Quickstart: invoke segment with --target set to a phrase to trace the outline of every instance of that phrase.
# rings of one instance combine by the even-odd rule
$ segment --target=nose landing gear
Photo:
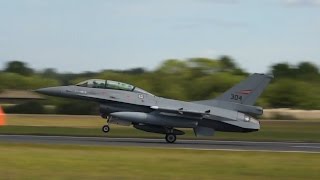
[[[102,125],[102,130],[104,133],[108,133],[110,130],[110,128],[108,124],[110,117],[108,116],[103,117],[106,119],[107,119],[107,124],[103,126]]]
[[[107,133],[111,130],[110,129],[109,125],[105,125],[102,127],[102,131],[105,133]]]

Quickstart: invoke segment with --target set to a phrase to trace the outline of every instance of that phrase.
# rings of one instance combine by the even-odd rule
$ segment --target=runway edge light
[[[0,126],[4,126],[6,124],[5,117],[6,116],[3,110],[2,109],[1,105],[0,108]]]

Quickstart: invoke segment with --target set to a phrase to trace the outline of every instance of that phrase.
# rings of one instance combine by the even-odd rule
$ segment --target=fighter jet
[[[92,79],[81,82],[75,85],[52,87],[37,89],[36,92],[47,95],[93,101],[100,104],[100,113],[101,117],[106,119],[106,124],[102,128],[103,132],[107,133],[111,130],[108,124],[115,124],[127,126],[132,126],[137,129],[148,132],[164,134],[166,142],[173,143],[176,141],[176,136],[185,134],[185,132],[176,128],[192,128],[196,136],[212,136],[216,131],[231,132],[251,132],[260,130],[260,123],[255,117],[263,114],[263,107],[253,105],[274,76],[256,73],[256,74],[251,75],[247,78],[214,99],[189,102],[165,98],[156,96],[142,89],[126,83],[110,80]]]

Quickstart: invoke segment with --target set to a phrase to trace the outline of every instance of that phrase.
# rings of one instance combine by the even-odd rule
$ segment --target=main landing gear
[[[165,128],[166,130],[166,134],[165,139],[167,143],[174,143],[175,142],[177,138],[176,139],[176,134],[173,132],[175,132],[173,128],[169,127],[171,128]]]
[[[176,140],[176,135],[174,134],[168,133],[170,134],[166,134],[165,138],[167,143],[174,143]]]
[[[182,135],[185,133],[183,132],[178,130],[171,127],[160,127],[160,131],[158,127],[158,129],[153,129],[153,131],[149,130],[151,129],[141,129],[142,130],[149,132],[161,133],[166,134],[165,139],[167,143],[173,143],[175,142],[177,138],[176,135]],[[104,133],[108,133],[110,130],[110,128],[108,124],[110,120],[110,116],[102,115],[101,116],[107,120],[107,124],[103,126],[102,125],[102,130]],[[151,128],[154,126],[146,126]],[[141,128],[138,128],[135,126],[138,130],[139,129]]]

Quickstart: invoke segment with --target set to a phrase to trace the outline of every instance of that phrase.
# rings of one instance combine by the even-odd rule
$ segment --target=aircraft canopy
[[[141,93],[150,94],[152,94],[146,91],[129,84],[121,82],[109,80],[95,79],[91,79],[89,80],[83,81],[75,85],[77,86],[93,88],[107,89],[111,89],[129,91],[133,91]]]

